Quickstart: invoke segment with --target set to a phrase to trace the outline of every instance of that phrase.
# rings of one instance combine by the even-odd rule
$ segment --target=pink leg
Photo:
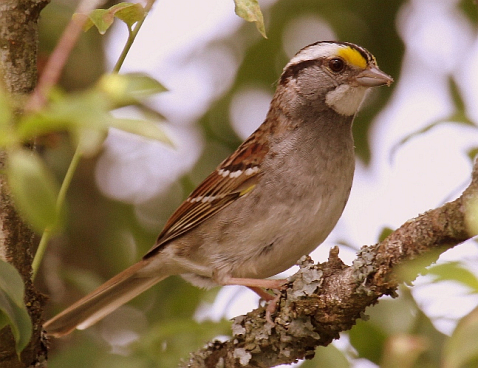
[[[248,288],[250,289],[260,296],[260,298],[268,302],[274,299],[274,296],[266,291],[262,288],[249,286]]]
[[[272,295],[266,292],[263,288],[272,289],[277,291],[281,289],[287,281],[286,279],[277,279],[273,280],[265,279],[232,278],[231,278],[226,279],[228,280],[224,280],[223,285],[240,285],[249,287],[253,291],[257,293],[261,298],[268,302],[266,309],[266,318],[267,322],[274,326],[275,324],[272,320],[271,315],[276,311],[278,302],[280,298],[280,292],[275,293],[275,295]]]
[[[279,293],[277,293],[273,299],[268,302],[266,309],[266,315],[265,317],[267,322],[271,324],[273,326],[275,326],[275,324],[272,319],[272,314],[275,313],[276,310],[278,306],[278,302],[280,298],[281,294]]]
[[[223,285],[238,285],[247,286],[251,288],[262,288],[278,290],[288,281],[285,279],[263,279],[241,278],[227,278],[220,283]],[[262,296],[261,294],[258,295]]]

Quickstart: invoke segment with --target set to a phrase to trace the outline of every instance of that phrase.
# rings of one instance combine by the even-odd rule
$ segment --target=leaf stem
[[[144,17],[133,26],[132,28],[128,27],[128,31],[129,35],[125,45],[112,71],[114,73],[118,73],[121,68],[128,53],[135,39],[145,20],[155,1],[156,0],[148,0],[145,6],[144,11],[145,9]]]
[[[56,203],[56,208],[57,216],[60,216],[62,210],[65,202],[66,194],[70,186],[73,177],[82,155],[80,148],[81,144],[78,144],[67,171],[59,191]],[[34,280],[36,276],[38,271],[49,241],[56,224],[53,225],[45,229],[40,240],[39,245],[32,264],[32,280]]]

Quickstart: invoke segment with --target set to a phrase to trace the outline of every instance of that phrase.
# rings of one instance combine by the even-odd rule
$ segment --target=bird
[[[367,49],[349,42],[319,41],[303,48],[295,54],[285,66],[279,79],[265,121],[189,195],[168,220],[153,246],[142,259],[105,283],[44,324],[47,335],[60,337],[78,329],[87,328],[160,281],[172,275],[179,275],[197,287],[209,287],[221,285],[241,285],[249,287],[262,296],[268,295],[264,289],[278,289],[284,281],[270,278],[294,265],[301,257],[310,253],[321,244],[333,229],[343,212],[351,190],[355,164],[352,122],[370,88],[391,84],[394,80],[378,67],[376,59]]]

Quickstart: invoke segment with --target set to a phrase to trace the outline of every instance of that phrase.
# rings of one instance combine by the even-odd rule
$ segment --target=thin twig
[[[37,86],[26,105],[26,111],[39,110],[46,102],[46,97],[51,88],[59,81],[61,74],[70,55],[80,36],[83,27],[87,20],[87,16],[77,16],[72,18],[65,29],[55,48],[51,54],[39,79]],[[75,12],[81,14],[87,14],[93,10],[103,2],[103,0],[82,0],[79,4]]]

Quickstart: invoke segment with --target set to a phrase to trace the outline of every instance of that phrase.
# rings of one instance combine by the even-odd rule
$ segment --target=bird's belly
[[[242,247],[247,250],[249,254],[243,254],[242,261],[231,272],[232,277],[259,278],[266,278],[284,271],[294,265],[300,257],[310,253],[322,243],[335,226],[343,211],[348,194],[349,188],[339,192],[334,192],[329,196],[322,196],[315,201],[307,202],[307,205],[300,209],[295,208],[292,212],[290,206],[279,206],[271,209],[271,218],[281,218],[283,221],[259,221],[249,232],[249,236],[245,238]],[[249,245],[255,243],[254,248]]]

